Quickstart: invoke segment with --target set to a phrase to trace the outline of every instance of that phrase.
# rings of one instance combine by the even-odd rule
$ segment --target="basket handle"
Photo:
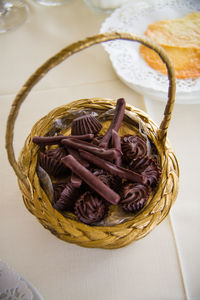
[[[145,37],[141,36],[134,35],[126,33],[120,33],[115,32],[109,33],[99,34],[85,39],[72,44],[63,49],[58,53],[54,56],[49,59],[39,68],[33,73],[31,77],[27,80],[18,93],[13,101],[7,122],[6,137],[6,147],[8,159],[16,174],[19,179],[23,182],[25,186],[29,189],[29,182],[27,178],[23,173],[19,167],[16,161],[13,146],[14,125],[21,105],[29,93],[36,83],[43,78],[45,74],[57,65],[73,54],[78,52],[95,44],[118,39],[135,41],[143,44],[158,53],[158,54],[167,67],[169,83],[168,96],[168,100],[165,108],[164,115],[163,119],[157,132],[157,138],[161,141],[164,147],[166,139],[167,131],[171,117],[172,112],[175,100],[175,91],[176,87],[174,69],[165,51],[158,45],[152,41]]]

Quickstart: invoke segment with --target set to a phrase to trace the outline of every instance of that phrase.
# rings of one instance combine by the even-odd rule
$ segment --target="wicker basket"
[[[167,216],[171,207],[177,196],[179,171],[177,160],[172,147],[166,137],[168,128],[175,99],[175,77],[173,68],[163,49],[151,41],[143,37],[122,33],[108,33],[94,36],[75,43],[65,48],[41,66],[26,82],[17,95],[14,101],[7,121],[6,142],[6,147],[9,161],[15,172],[18,178],[19,185],[25,205],[30,212],[35,215],[41,224],[59,238],[65,241],[86,247],[92,247],[112,249],[122,247],[145,236]],[[163,119],[159,127],[142,111],[131,106],[127,105],[126,109],[129,113],[130,126],[138,128],[138,121],[143,123],[148,136],[152,141],[156,147],[159,155],[162,172],[158,186],[144,209],[130,220],[118,225],[110,226],[92,226],[86,225],[71,218],[67,218],[53,208],[51,203],[47,195],[42,188],[36,171],[37,165],[37,158],[39,147],[32,142],[33,135],[46,136],[53,127],[55,119],[66,117],[70,119],[72,110],[88,109],[105,111],[115,107],[116,101],[112,100],[98,98],[78,100],[53,110],[36,123],[26,141],[20,156],[18,164],[15,158],[13,146],[13,138],[14,126],[21,104],[34,86],[47,72],[73,54],[91,46],[95,44],[115,39],[119,39],[135,41],[139,42],[156,51],[166,65],[168,72],[169,84],[168,101],[165,110]]]

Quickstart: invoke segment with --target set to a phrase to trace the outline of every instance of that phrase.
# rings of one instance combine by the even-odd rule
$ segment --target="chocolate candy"
[[[72,135],[77,135],[92,134],[96,134],[101,130],[102,126],[98,119],[96,119],[93,115],[89,114],[78,117],[72,121],[72,125],[71,130]]]
[[[50,145],[54,145],[59,144],[61,140],[62,140],[64,136],[62,135],[57,136],[44,137],[34,136],[32,140],[35,144],[36,144],[40,146]]]
[[[54,149],[49,151],[46,153],[40,152],[39,155],[39,161],[40,165],[48,174],[53,176],[55,177],[65,175],[69,173],[69,169],[62,163],[60,159],[65,156],[66,156],[66,151],[58,148],[59,149]]]
[[[62,144],[68,149],[68,147],[70,147],[79,150],[85,150],[94,154],[99,157],[103,158],[110,161],[114,161],[121,157],[122,153],[120,150],[116,149],[103,149],[99,147],[92,144],[88,143],[87,142],[78,140],[73,138],[74,139],[62,140]]]
[[[64,139],[73,138],[73,136],[71,135],[66,136],[60,135],[56,136],[42,137],[37,136],[33,137],[32,141],[36,144],[40,146],[50,145],[54,145],[58,144]],[[85,140],[92,140],[94,136],[93,134],[87,134],[83,135],[76,135],[77,140],[78,139]]]
[[[103,135],[98,135],[94,137],[92,141],[92,145],[93,144],[98,146],[101,141],[103,137]]]
[[[60,196],[62,192],[66,186],[67,183],[65,182],[59,182],[57,183],[53,183],[54,197],[53,202],[56,203],[60,197]]]
[[[106,185],[99,179],[77,161],[73,156],[69,155],[63,158],[62,157],[62,162],[76,174],[86,183],[95,191],[110,203],[115,204],[116,204],[120,201],[120,196]]]
[[[121,178],[120,178],[117,176],[112,175],[105,171],[106,170],[100,169],[91,169],[93,170],[89,170],[102,181],[112,189],[117,192],[118,192],[121,186]]]
[[[122,144],[123,158],[128,162],[133,159],[136,159],[145,156],[147,153],[147,147],[145,139],[137,135],[125,135],[122,139]]]
[[[81,156],[85,159],[97,166],[103,169],[113,175],[114,175],[118,176],[123,179],[127,179],[131,181],[140,183],[145,184],[147,184],[147,177],[139,174],[127,169],[123,168],[124,167],[119,167],[113,164],[98,157],[97,157],[91,153],[81,150],[80,153]]]
[[[80,155],[78,151],[72,148],[69,148],[68,146],[68,150],[69,154],[71,154],[74,158],[78,160],[79,164],[80,162],[84,167],[88,168],[90,164],[89,163],[89,162],[83,159]],[[72,172],[70,179],[71,184],[75,187],[78,188],[80,187],[82,183],[82,179],[74,173]]]
[[[106,210],[105,204],[104,203],[102,199],[97,195],[88,191],[87,191],[76,201],[74,209],[75,213],[80,221],[86,224],[91,224],[95,222],[101,221],[104,217]]]
[[[117,101],[114,116],[110,125],[106,133],[99,144],[99,146],[104,148],[108,148],[109,143],[112,136],[112,130],[114,130],[118,132],[119,129],[123,120],[125,109],[126,104],[124,99],[122,98],[118,99]]]
[[[88,168],[90,164],[89,163],[89,162],[83,159],[80,155],[78,151],[72,148],[68,147],[67,146],[67,150],[71,156],[72,155],[77,161],[78,159],[78,162],[82,164],[84,167]]]
[[[116,132],[113,128],[112,133],[112,147],[117,149],[121,152],[122,152],[121,145],[121,138],[117,131]],[[115,163],[117,166],[121,166],[122,164],[121,156],[118,156],[115,161]]]
[[[126,135],[121,138],[118,132],[124,116],[125,108],[125,100],[122,98],[117,100],[116,107],[113,119],[105,135],[96,136],[102,127],[101,123],[91,114],[81,116],[73,120],[71,130],[72,134],[67,136],[62,135],[49,137],[34,137],[32,141],[44,149],[48,145],[59,145],[60,147],[39,153],[39,161],[42,167],[51,175],[55,177],[62,175],[66,175],[66,183],[53,184],[54,190],[54,196],[53,207],[60,211],[71,210],[75,209],[75,213],[80,221],[86,224],[95,224],[103,219],[110,204],[119,205],[127,212],[137,212],[145,206],[149,198],[151,191],[156,185],[160,177],[161,171],[156,161],[148,156],[147,145],[148,140],[138,135]]]
[[[152,158],[150,158],[146,156],[147,157],[139,158],[136,160],[132,160],[129,166],[131,170],[133,170],[147,177],[148,183],[152,188],[155,188],[159,180],[161,174],[161,170],[156,161]]]
[[[51,149],[45,152],[45,153],[47,156],[59,161],[62,157],[66,156],[68,153],[64,147],[58,147],[60,148]]]
[[[74,173],[72,172],[71,176],[70,177],[70,182],[72,186],[76,188],[80,188],[82,184],[82,179]]]
[[[136,212],[140,210],[144,207],[147,202],[151,192],[151,190],[149,186],[142,185],[142,184],[126,182],[123,187],[122,194],[122,198],[119,204],[120,204],[123,209],[128,212]]]
[[[73,209],[74,203],[77,198],[79,195],[79,190],[75,188],[70,184],[72,183],[68,183],[63,190],[60,195],[59,199],[54,203],[53,207],[58,210],[60,211],[71,210]]]

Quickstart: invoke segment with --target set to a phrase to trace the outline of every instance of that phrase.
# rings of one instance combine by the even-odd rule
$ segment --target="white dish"
[[[37,289],[28,281],[24,279],[23,279],[26,283],[29,288],[32,292],[33,296],[33,299],[31,300],[44,300],[44,299],[39,293]]]
[[[129,33],[143,35],[148,25],[156,21],[167,19],[176,19],[195,11],[200,11],[200,0],[145,0],[143,1],[130,1],[114,11],[103,23],[100,30],[101,33],[108,32],[127,32]],[[139,53],[139,44],[128,41],[116,40],[117,41],[108,42],[103,44],[104,48],[108,52],[114,69],[121,80],[130,87],[139,93],[148,97],[163,101],[167,101],[168,81],[168,77],[156,71],[148,66]],[[189,104],[196,103],[200,103],[200,78],[195,79],[177,79],[176,103]]]
[[[0,260],[0,299],[11,300],[19,299],[22,300],[43,300],[43,299],[39,293],[33,285],[29,282],[23,278],[16,272],[7,265],[7,264]]]

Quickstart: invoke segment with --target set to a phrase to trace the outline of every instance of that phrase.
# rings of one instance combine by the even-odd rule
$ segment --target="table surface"
[[[175,105],[168,136],[174,147],[179,162],[181,175],[180,180],[180,188],[177,200],[172,208],[169,216],[146,237],[123,248],[116,250],[89,249],[66,243],[58,239],[40,225],[36,218],[27,211],[23,203],[16,176],[8,162],[4,142],[6,122],[13,99],[25,81],[43,62],[63,48],[73,42],[98,33],[102,22],[109,15],[92,11],[82,0],[73,0],[60,7],[46,7],[29,0],[30,13],[26,23],[14,30],[0,36],[0,88],[1,118],[0,135],[1,141],[0,166],[0,189],[1,193],[0,206],[0,258],[33,284],[38,290],[44,299],[53,300],[57,299],[82,300],[102,299],[109,300],[152,300],[180,300],[185,299],[200,300],[199,276],[200,264],[199,260],[200,246],[199,234],[200,224],[200,203],[198,193],[199,169],[200,171],[199,151],[200,105],[191,105]],[[17,158],[25,140],[35,122],[52,109],[76,99],[89,98],[97,96],[114,99],[124,97],[127,102],[147,112],[153,120],[159,123],[164,112],[164,103],[151,99],[146,99],[122,83],[113,71],[109,58],[102,45],[98,45],[73,56],[48,74],[32,91],[21,108],[15,127],[14,146]]]

